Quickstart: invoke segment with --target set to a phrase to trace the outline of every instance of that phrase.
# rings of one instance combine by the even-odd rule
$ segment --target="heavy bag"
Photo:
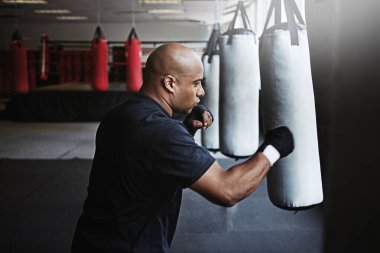
[[[41,70],[40,79],[45,81],[48,79],[49,67],[50,60],[49,49],[47,42],[48,42],[48,37],[46,34],[42,34],[40,39],[41,47],[40,46],[41,54]]]
[[[27,67],[27,51],[24,45],[24,43],[20,33],[16,30],[12,35],[12,39],[10,44],[11,62],[11,72],[12,80],[11,89],[13,93],[25,93],[29,92],[28,70]]]
[[[103,33],[99,25],[96,29],[92,42],[91,51],[92,49],[92,58],[93,68],[91,81],[92,89],[96,91],[104,91],[108,90],[109,85],[108,80],[108,45]]]
[[[220,59],[220,98],[219,103],[220,107],[219,116],[220,151],[227,156],[238,158],[250,156],[257,150],[259,142],[259,96],[260,78],[258,48],[258,42],[255,34],[252,30],[244,7],[243,2],[239,1],[233,20],[230,24],[227,31],[219,37]],[[241,11],[244,28],[235,29],[234,27],[239,10]]]
[[[311,72],[309,51],[307,33],[305,24],[294,0],[284,0],[287,22],[281,24],[281,0],[272,0],[263,33],[260,39],[260,55],[262,90],[263,127],[265,131],[283,125],[288,127],[293,132],[295,145],[294,152],[287,157],[278,161],[268,173],[267,184],[269,196],[273,204],[281,208],[292,210],[306,208],[322,202],[323,198],[320,167],[313,86]],[[267,28],[272,11],[276,11],[275,26]],[[300,22],[296,23],[295,15]]]
[[[218,43],[218,39],[220,35],[220,24],[215,24],[212,32],[208,42],[207,49],[206,53],[202,56],[202,60],[204,68],[204,74],[205,86],[204,84],[205,95],[202,100],[203,104],[208,107],[213,114],[214,118],[213,124],[206,130],[202,130],[201,137],[201,142],[204,147],[209,150],[214,151],[219,151],[219,75],[220,61]]]
[[[126,85],[127,91],[133,92],[137,93],[140,89],[142,85],[142,63],[141,65],[142,52],[141,45],[134,27],[132,29],[125,44],[126,70]]]

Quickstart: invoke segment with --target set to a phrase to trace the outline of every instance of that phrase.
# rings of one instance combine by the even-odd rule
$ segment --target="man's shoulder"
[[[153,116],[164,117],[166,116],[162,110],[155,102],[150,99],[145,97],[138,94],[129,94],[125,100],[111,109],[105,116],[104,119],[111,118],[125,119],[138,120],[147,117],[151,115]]]

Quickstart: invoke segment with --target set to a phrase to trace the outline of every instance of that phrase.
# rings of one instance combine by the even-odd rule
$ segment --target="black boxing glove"
[[[271,167],[279,158],[287,157],[285,156],[289,155],[294,149],[294,143],[293,136],[291,132],[288,128],[284,126],[280,126],[271,130],[266,133],[264,141],[258,149],[261,152],[267,157],[270,162]]]
[[[197,130],[202,127],[206,128],[210,126],[214,119],[214,118],[211,112],[206,106],[202,105],[196,105],[192,110],[186,117],[183,122],[190,134],[194,136]],[[203,116],[204,111],[205,112],[209,112],[209,116]]]

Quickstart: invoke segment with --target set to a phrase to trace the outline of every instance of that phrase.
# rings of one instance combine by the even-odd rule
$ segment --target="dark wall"
[[[380,34],[379,1],[371,0],[358,1],[348,0],[327,0],[323,1],[307,1],[307,18],[316,102],[319,128],[319,132],[324,179],[325,240],[324,247],[326,253],[349,252],[380,252],[379,239],[380,241],[380,183],[379,148],[380,140]]]

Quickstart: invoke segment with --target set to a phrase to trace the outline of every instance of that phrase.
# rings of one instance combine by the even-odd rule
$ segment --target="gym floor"
[[[70,252],[70,245],[76,221],[81,211],[81,206],[86,195],[86,189],[94,151],[95,135],[98,123],[25,123],[0,120],[0,252]],[[174,238],[171,253],[177,253],[255,252],[262,253],[323,253],[323,205],[295,213],[280,209],[271,204],[266,191],[265,180],[255,193],[232,208],[224,208],[210,203],[199,195],[189,189],[185,189],[177,232]],[[225,169],[238,162],[216,152],[215,156]],[[195,139],[199,142],[199,136]]]

